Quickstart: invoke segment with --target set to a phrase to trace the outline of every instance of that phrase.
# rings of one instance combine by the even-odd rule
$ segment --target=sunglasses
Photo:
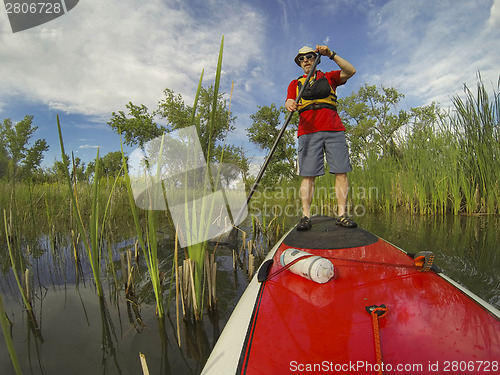
[[[310,54],[304,55],[302,55],[298,57],[298,61],[301,62],[305,60],[310,60],[314,58],[315,58],[316,55],[311,53]]]

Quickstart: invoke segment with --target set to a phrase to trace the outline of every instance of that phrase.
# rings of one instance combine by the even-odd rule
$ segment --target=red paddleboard
[[[500,312],[492,306],[441,273],[434,264],[432,254],[419,254],[416,259],[393,245],[360,228],[344,228],[336,226],[332,217],[312,217],[313,228],[301,233],[293,229],[274,247],[241,298],[204,367],[202,374],[291,374],[295,373],[398,374],[500,374]],[[294,273],[280,263],[281,252],[290,249],[298,249],[327,259],[334,265],[334,277],[324,284],[317,283]]]

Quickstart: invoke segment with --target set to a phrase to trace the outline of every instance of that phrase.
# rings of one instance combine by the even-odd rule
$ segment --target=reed
[[[134,222],[139,244],[143,252],[155,297],[157,307],[156,311],[159,318],[164,318],[164,311],[160,273],[158,259],[158,243],[157,239],[158,223],[159,220],[157,211],[150,209],[146,212],[147,218],[146,233],[147,243],[144,239],[138,212],[136,206],[126,160],[122,143],[121,147],[122,157],[122,166],[124,173],[124,182],[127,190],[129,202]],[[162,149],[160,149],[160,160],[161,158]],[[160,176],[159,171],[155,176]],[[159,168],[161,163],[157,163]],[[150,193],[150,199],[153,199]]]
[[[67,169],[65,169],[65,177],[68,188],[70,193],[70,197],[73,209],[74,215],[76,218],[79,229],[83,243],[89,257],[91,266],[93,271],[97,290],[99,297],[103,295],[102,287],[100,281],[100,275],[97,271],[99,270],[95,268],[95,263],[92,258],[92,251],[86,231],[80,213],[78,206],[77,197],[75,193],[77,189],[72,185],[71,178]],[[67,156],[65,152],[61,128],[59,118],[57,115],[57,124],[59,137],[62,156],[63,162],[65,165],[69,165],[69,161]]]
[[[30,302],[28,294],[26,290],[22,286],[21,281],[19,277],[17,263],[15,260],[13,250],[10,243],[8,227],[7,214],[5,209],[3,213],[4,219],[4,230],[5,228],[7,246],[14,276],[23,300],[25,306],[30,316],[34,316],[32,306]]]
[[[18,270],[18,266],[14,256],[14,252],[11,245],[6,210],[4,210],[4,227],[6,235],[6,240],[13,273],[25,307],[29,324],[34,336],[42,342],[43,340],[36,317],[33,310],[33,306],[30,298],[31,296],[30,272],[28,267],[23,274],[23,279],[25,286],[23,288],[22,282],[19,276],[20,271]],[[19,259],[22,259],[22,254],[19,248]],[[13,226],[12,219],[12,215],[11,218],[10,225]],[[29,255],[29,246],[27,246],[28,257]]]
[[[10,334],[10,323],[7,317],[1,294],[0,295],[0,322],[4,336],[6,344],[16,375],[22,375],[22,370],[18,359],[15,350],[11,335]]]
[[[179,194],[179,198],[185,201],[185,234],[176,229],[176,236],[181,236],[187,244],[187,259],[183,265],[181,280],[188,284],[183,286],[183,297],[185,318],[189,307],[193,308],[193,315],[196,320],[201,319],[203,306],[203,283],[205,254],[208,242],[204,239],[208,238],[215,201],[208,198],[201,200],[200,207],[196,207],[197,194],[202,193],[203,198],[218,189],[219,174],[216,178],[211,174],[210,161],[210,144],[215,141],[212,137],[215,125],[222,59],[223,39],[221,45],[214,89],[214,96],[212,109],[208,126],[208,154],[204,156],[206,161],[204,176],[195,176],[198,181],[191,181],[189,172],[194,166],[186,168],[184,192],[180,193],[178,189],[172,189],[171,194]],[[127,169],[122,147],[123,162],[125,175],[125,181],[139,242],[143,250],[154,291],[157,303],[158,316],[164,317],[157,251],[158,212],[155,204],[165,198],[165,182],[161,178],[165,163],[163,153],[165,144],[165,135],[163,135],[159,143],[154,147],[155,156],[154,160],[144,160],[148,168],[156,165],[156,173],[151,173],[152,183],[148,185],[145,195],[149,200],[149,205],[146,210],[146,229],[147,243],[143,238],[136,207],[129,173]],[[200,133],[199,124],[196,120],[196,110],[202,86],[203,72],[202,71],[191,116],[191,123],[197,126],[198,138]],[[185,147],[186,155],[186,160],[198,160],[199,155],[192,155],[193,147]],[[202,191],[196,191],[196,186],[202,186]],[[189,202],[193,202],[193,206],[189,207]]]
[[[80,257],[78,249],[79,249],[80,237],[80,233],[76,234],[75,234],[74,230],[71,230],[71,244],[73,251],[73,255],[75,263],[75,274],[76,284],[77,288],[79,286],[79,282],[80,274],[82,273],[82,269]]]
[[[479,74],[476,95],[466,86],[464,86],[465,98],[458,96],[453,97],[456,114],[451,120],[459,140],[459,144],[463,152],[462,167],[467,176],[468,198],[474,199],[471,190],[479,199],[477,207],[473,207],[475,202],[467,202],[467,211],[499,211],[498,194],[490,192],[500,182],[500,174],[498,166],[494,161],[500,159],[500,132],[498,126],[500,119],[500,97],[498,92],[494,92],[493,100],[491,101]]]
[[[208,126],[208,144],[207,155],[205,155],[206,164],[204,169],[205,173],[202,179],[203,192],[202,196],[205,197],[201,202],[201,207],[195,207],[196,196],[190,196],[191,192],[188,189],[188,176],[186,170],[185,207],[185,226],[188,233],[180,233],[188,239],[188,244],[187,248],[188,260],[184,265],[183,270],[184,273],[188,272],[184,279],[189,286],[184,286],[184,298],[188,293],[192,298],[192,304],[188,304],[193,308],[193,315],[195,320],[201,320],[203,313],[203,298],[204,290],[203,285],[205,254],[207,250],[208,243],[205,239],[209,238],[208,234],[214,217],[214,209],[215,199],[210,199],[206,195],[218,190],[220,167],[217,172],[217,176],[212,176],[211,172],[210,163],[211,158],[210,151],[210,145],[216,140],[212,138],[215,129],[218,97],[221,75],[224,40],[222,36],[220,47],[214,87],[212,109]],[[191,123],[197,126],[198,134],[201,134],[198,123],[195,120],[197,105],[202,83],[203,73],[202,71],[194,103],[191,119]],[[193,206],[189,209],[188,202],[193,202]],[[187,154],[188,160],[193,159]],[[208,191],[209,187],[213,191]]]
[[[142,370],[144,375],[148,375],[150,374],[147,363],[145,355],[143,353],[139,353],[141,365]]]
[[[389,155],[376,156],[370,155],[364,160],[362,168],[355,168],[350,177],[354,186],[375,186],[378,190],[378,196],[375,202],[367,200],[358,200],[357,203],[372,208],[386,212],[401,210],[422,215],[442,215],[448,212],[456,214],[498,213],[500,209],[498,188],[500,179],[500,172],[493,160],[498,160],[500,155],[500,139],[498,127],[500,102],[498,93],[490,100],[483,84],[479,81],[476,95],[465,86],[465,98],[454,97],[455,114],[442,113],[435,107],[428,107],[432,116],[417,118],[399,137],[397,153]]]
[[[100,193],[100,176],[99,149],[97,149],[97,155],[95,161],[95,169],[94,180],[92,186],[89,230],[91,235],[88,237],[83,220],[79,203],[79,198],[76,179],[72,183],[69,171],[65,169],[65,177],[69,192],[74,215],[79,229],[85,250],[91,266],[97,291],[99,297],[103,297],[103,291],[101,277],[101,254],[102,238],[104,231],[104,227],[106,222],[111,201],[111,197],[116,187],[117,180],[116,178],[111,190],[101,223],[99,219],[100,215],[99,197]],[[59,117],[57,115],[57,124],[63,163],[69,166],[69,161],[64,149],[64,145]]]
[[[99,149],[98,147],[95,168],[95,172],[92,197],[92,205],[90,221],[90,246],[87,250],[87,255],[91,265],[98,294],[101,298],[103,295],[102,284],[101,280],[100,267],[101,254],[100,253],[99,230],[99,208],[97,199],[99,188]],[[80,212],[77,217],[81,220]],[[78,204],[76,207],[77,211],[79,210]],[[75,193],[76,203],[77,201],[77,196]],[[76,186],[76,179],[74,183]]]
[[[127,251],[120,254],[120,258],[122,274],[122,280],[125,290],[125,295],[127,299],[132,298],[135,294],[135,288],[133,280],[133,276],[134,268],[131,261],[132,257],[130,249],[127,250]]]
[[[175,239],[174,257],[175,277],[175,291],[176,295],[175,300],[176,316],[176,320],[177,342],[179,347],[181,347],[180,324],[179,304],[183,302],[180,299],[179,264],[178,263],[178,233],[176,230]]]
[[[206,275],[208,296],[207,295],[208,305],[208,309],[213,311],[216,307],[217,300],[216,291],[216,276],[217,264],[215,260],[215,253],[210,254],[207,252],[205,252],[204,266]]]
[[[4,209],[13,211],[13,222],[23,230],[16,233],[17,229],[12,227],[12,238],[35,244],[39,237],[49,235],[53,246],[65,240],[67,234],[76,226],[71,200],[67,192],[68,188],[66,180],[49,183],[38,183],[31,186],[31,200],[30,196],[30,184],[19,180],[15,186],[16,192],[14,204],[10,193],[12,182],[0,181],[0,211]],[[128,224],[133,222],[126,205],[127,201],[122,179],[118,178],[108,184],[100,183],[98,202],[103,202],[102,207],[111,195],[112,199],[107,215],[106,225],[114,228],[113,235],[128,235],[129,231]],[[85,223],[89,222],[93,196],[93,185],[86,182],[78,182],[76,189],[81,215]],[[110,193],[114,182],[116,182],[116,187],[112,196]],[[2,229],[0,239],[3,239],[5,234]],[[31,225],[35,219],[36,226]],[[118,222],[122,225],[111,225]]]

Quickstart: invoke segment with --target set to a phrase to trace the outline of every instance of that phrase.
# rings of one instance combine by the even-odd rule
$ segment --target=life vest
[[[337,110],[337,97],[334,88],[330,85],[328,80],[323,72],[317,70],[315,80],[312,81],[304,91],[302,96],[298,104],[298,111],[301,113],[307,110],[315,109],[328,108],[335,110]],[[297,96],[306,80],[306,77],[302,76],[297,79]]]

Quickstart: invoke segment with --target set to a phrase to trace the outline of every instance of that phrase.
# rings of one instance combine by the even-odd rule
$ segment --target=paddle
[[[281,129],[273,145],[262,166],[250,191],[246,200],[246,204],[240,211],[234,223],[239,223],[244,210],[248,205],[261,180],[274,152],[284,133],[292,117],[294,112],[289,112]],[[318,53],[316,58],[307,77],[306,82],[302,87],[297,96],[294,102],[298,103],[302,96],[304,91],[309,85],[309,81],[312,75],[315,71],[318,64],[319,64],[321,55]]]

